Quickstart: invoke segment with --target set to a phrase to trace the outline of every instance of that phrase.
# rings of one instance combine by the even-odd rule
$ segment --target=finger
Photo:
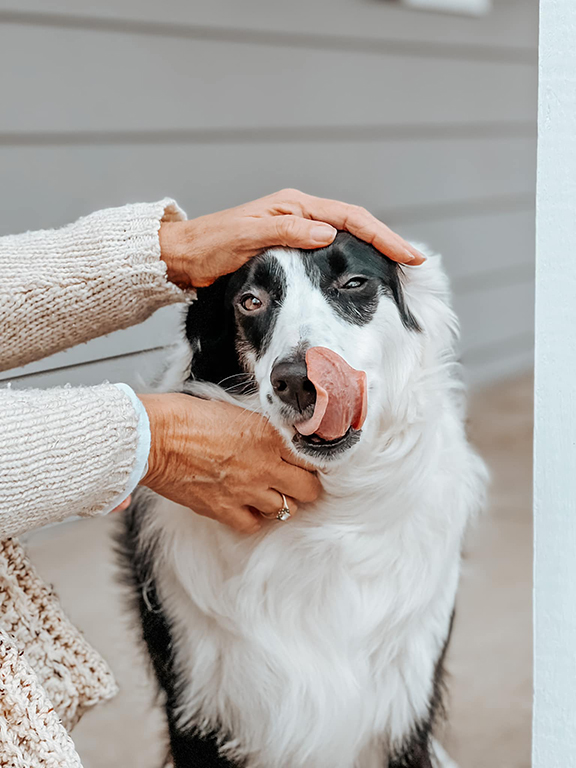
[[[124,510],[127,509],[131,502],[131,496],[128,496],[123,502],[112,510],[112,512],[119,512]]]
[[[274,517],[284,506],[284,501],[282,493],[275,489],[271,488],[254,500],[253,505],[257,511],[265,516]],[[294,498],[285,495],[286,504],[292,516],[297,512],[298,504]]]
[[[332,243],[337,233],[336,229],[328,223],[316,221],[296,215],[284,214],[254,219],[254,231],[251,240],[254,246],[261,249],[278,246],[283,246],[292,248],[313,249],[327,246]]]
[[[371,214],[366,209],[333,200],[316,197],[296,192],[295,197],[295,203],[299,206],[302,216],[327,223],[340,230],[345,230],[376,247],[383,254],[396,261],[413,265],[421,264],[425,259],[424,255]],[[282,210],[281,204],[277,207]]]
[[[321,490],[321,486],[317,476],[300,468],[282,461],[282,464],[277,467],[272,476],[271,487],[300,502],[307,503],[315,500],[318,496]]]
[[[278,446],[279,451],[282,461],[292,465],[306,470],[310,472],[316,472],[318,468],[303,457],[293,451],[285,444],[283,439],[280,437],[280,443]]]
[[[262,526],[258,515],[245,506],[230,512],[227,515],[217,519],[224,524],[230,527],[240,533],[247,534],[252,534],[258,532]]]

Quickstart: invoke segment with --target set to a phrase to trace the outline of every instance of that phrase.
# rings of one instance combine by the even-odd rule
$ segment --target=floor
[[[531,491],[532,377],[523,376],[478,392],[472,399],[470,413],[470,436],[491,467],[493,475],[490,511],[477,522],[468,538],[454,634],[449,656],[450,688],[449,722],[442,739],[461,768],[530,768],[531,699],[531,582],[532,556]],[[161,717],[153,699],[153,691],[117,587],[114,582],[110,535],[116,521],[112,518],[84,521],[41,531],[29,539],[29,553],[44,576],[55,585],[71,618],[110,662],[122,689],[116,700],[85,715],[73,735],[86,768],[158,768],[166,746]]]

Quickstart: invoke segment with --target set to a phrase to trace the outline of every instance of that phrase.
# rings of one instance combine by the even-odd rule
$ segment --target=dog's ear
[[[236,328],[233,308],[227,296],[227,292],[230,276],[224,276],[208,287],[197,289],[197,300],[190,305],[186,318],[185,333],[192,350],[190,378],[219,384],[229,377],[239,374],[241,369],[235,345]]]

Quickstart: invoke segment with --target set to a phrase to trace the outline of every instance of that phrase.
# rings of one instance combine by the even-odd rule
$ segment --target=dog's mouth
[[[358,442],[367,413],[367,389],[366,374],[353,368],[337,353],[324,347],[312,347],[307,350],[306,356],[307,384],[315,390],[315,401],[307,411],[305,417],[294,424],[295,434],[292,444],[302,452],[319,457],[332,457],[348,449]]]
[[[349,449],[359,441],[361,434],[361,430],[357,430],[350,426],[345,434],[334,439],[326,439],[316,434],[307,435],[303,435],[296,431],[292,441],[295,448],[300,452],[309,456],[323,459],[336,457]]]
[[[315,390],[316,394],[313,413],[311,417],[294,425],[298,432],[305,436],[315,435],[328,442],[344,437],[349,428],[360,431],[366,418],[367,410],[367,382],[365,372],[354,369],[337,353],[325,347],[311,347],[306,354],[306,363],[308,380]]]

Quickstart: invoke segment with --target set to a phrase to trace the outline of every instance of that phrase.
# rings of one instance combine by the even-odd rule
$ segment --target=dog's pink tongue
[[[356,430],[360,429],[365,421],[367,409],[367,391],[366,374],[351,367],[345,360],[332,350],[322,347],[309,348],[306,354],[307,374],[317,393],[314,413],[310,419],[297,425],[296,429],[303,435],[316,434],[324,440],[334,440],[344,436],[350,427]]]

